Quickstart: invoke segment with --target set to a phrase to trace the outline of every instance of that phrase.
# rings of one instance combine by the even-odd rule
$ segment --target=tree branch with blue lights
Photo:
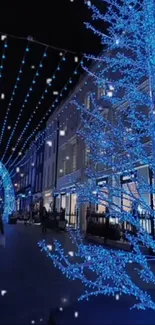
[[[139,301],[132,306],[141,309],[151,308],[155,310],[155,304],[150,295],[135,284],[128,269],[128,264],[132,263],[134,271],[138,274],[142,282],[155,284],[155,276],[151,269],[149,258],[142,253],[140,245],[151,249],[155,254],[155,242],[153,237],[143,226],[139,218],[138,209],[143,210],[154,222],[154,208],[146,199],[145,193],[155,196],[155,56],[155,5],[153,0],[102,0],[101,3],[106,5],[106,12],[104,13],[94,5],[88,6],[92,13],[92,23],[86,23],[86,27],[91,30],[101,38],[101,43],[107,48],[99,56],[85,55],[86,60],[94,62],[94,67],[90,69],[82,63],[84,69],[92,79],[97,89],[101,89],[99,99],[97,91],[90,94],[91,104],[89,109],[82,103],[73,101],[81,115],[81,127],[78,134],[84,141],[86,146],[89,150],[89,164],[86,169],[85,180],[80,184],[76,184],[76,189],[79,205],[90,202],[94,205],[102,205],[110,210],[106,218],[115,217],[119,220],[119,224],[126,222],[136,229],[135,234],[125,230],[125,236],[132,249],[129,253],[122,250],[108,250],[101,246],[85,245],[78,231],[70,236],[77,248],[76,257],[81,258],[81,262],[71,261],[57,241],[54,242],[55,248],[54,252],[49,251],[45,241],[39,243],[40,247],[67,278],[78,279],[85,285],[86,291],[79,299],[86,299],[91,296],[124,294],[134,297]],[[148,183],[143,176],[137,173],[137,168],[147,166],[152,173],[153,183]],[[136,190],[132,192],[130,186],[122,187],[120,183],[120,177],[128,177],[134,181]],[[108,24],[107,34],[95,27],[95,21],[103,21]],[[108,182],[99,185],[98,180],[103,176],[108,178]],[[87,270],[96,275],[95,279],[88,276]],[[124,207],[120,204],[122,197],[126,197]],[[135,208],[128,209],[134,204]]]

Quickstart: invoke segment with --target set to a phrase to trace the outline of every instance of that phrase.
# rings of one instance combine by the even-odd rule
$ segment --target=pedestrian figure
[[[41,219],[42,233],[46,233],[47,229],[47,223],[48,217],[47,212],[45,207],[43,207],[41,215]]]
[[[60,220],[63,221],[65,220],[65,209],[61,207],[60,212]]]

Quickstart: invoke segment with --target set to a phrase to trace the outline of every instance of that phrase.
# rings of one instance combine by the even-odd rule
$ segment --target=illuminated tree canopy
[[[91,105],[89,109],[82,103],[73,102],[81,113],[82,127],[79,132],[89,150],[89,167],[86,171],[86,178],[83,183],[77,185],[77,191],[79,204],[91,202],[109,207],[108,219],[111,215],[119,220],[120,225],[125,222],[130,224],[135,230],[131,235],[126,228],[125,235],[132,248],[131,254],[120,251],[108,251],[102,247],[85,245],[78,234],[73,239],[77,246],[79,255],[82,259],[82,263],[71,263],[58,243],[55,242],[55,253],[48,252],[45,241],[39,244],[45,250],[53,261],[67,277],[80,279],[91,291],[84,293],[83,298],[93,295],[102,294],[106,295],[120,293],[127,294],[135,297],[141,302],[134,306],[143,309],[150,308],[155,309],[155,305],[150,296],[145,292],[135,285],[126,267],[129,262],[133,262],[141,280],[145,282],[155,283],[155,277],[150,267],[149,261],[141,251],[140,244],[155,251],[154,234],[149,234],[138,219],[138,207],[145,211],[154,226],[154,207],[146,199],[146,193],[153,197],[155,193],[155,60],[155,7],[154,0],[101,0],[100,3],[105,3],[107,9],[104,14],[94,5],[88,6],[92,12],[93,23],[87,23],[86,27],[90,29],[101,38],[101,43],[108,48],[97,57],[88,54],[85,59],[94,61],[95,68],[90,70],[83,64],[83,68],[93,79],[95,84],[101,91],[100,102],[95,93],[91,93]],[[133,194],[129,185],[125,188],[120,186],[120,178],[125,176],[134,178],[136,190]],[[143,176],[137,173],[137,168],[147,166],[152,176],[152,183],[147,182]],[[95,21],[105,21],[108,25],[107,34],[95,27]],[[96,277],[94,281],[87,279],[85,273],[86,268],[95,273]],[[97,180],[104,176],[108,178],[108,182],[99,186]],[[121,201],[122,195],[126,197],[126,209],[122,208]]]

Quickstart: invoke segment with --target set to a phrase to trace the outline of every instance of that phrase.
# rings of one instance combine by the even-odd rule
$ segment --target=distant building
[[[13,179],[16,196],[17,211],[30,211],[32,207],[35,182],[35,169],[36,151],[36,147],[34,143],[32,147],[32,148],[28,151],[24,158],[18,166],[17,164],[15,175]]]
[[[76,108],[73,102],[75,100],[80,104],[84,104],[86,110],[91,110],[91,94],[93,94],[98,102],[98,107],[109,121],[112,121],[113,116],[106,100],[103,99],[106,93],[106,88],[95,85],[92,78],[86,74],[79,82],[75,89],[69,95],[57,108],[51,115],[46,124],[44,146],[39,145],[40,140],[36,138],[35,144],[28,154],[25,158],[14,182],[17,198],[17,209],[29,209],[32,203],[37,205],[37,202],[41,201],[48,211],[52,211],[54,206],[59,213],[61,208],[65,208],[65,213],[68,224],[74,227],[80,226],[82,230],[86,230],[86,210],[88,206],[97,213],[105,213],[105,208],[104,204],[93,205],[89,203],[78,206],[77,202],[76,183],[84,180],[86,167],[90,165],[89,156],[89,148],[85,146],[83,139],[78,136],[78,131],[82,126],[80,115],[80,111]],[[96,171],[98,174],[97,185],[107,184],[110,181],[114,181],[111,176],[109,171],[105,169],[103,165],[98,165]],[[136,191],[136,179],[122,175],[119,180],[118,185],[126,190]],[[148,166],[141,166],[137,166],[137,175],[141,175],[145,180],[150,185],[153,179]],[[132,208],[127,205],[127,200],[123,193],[121,198],[115,198],[116,204],[120,204],[123,210]],[[155,205],[155,194],[144,193],[143,197],[153,208]],[[143,217],[141,221],[148,232],[151,232],[151,222],[148,217],[145,221]],[[110,223],[118,223],[119,219],[110,217]],[[147,82],[143,82],[144,90],[148,88]],[[109,96],[112,96],[112,90],[109,90]],[[98,68],[93,66],[92,71]],[[145,210],[140,212],[145,215]],[[107,192],[107,197],[111,194]]]
[[[57,113],[55,112],[48,120],[46,124],[46,128],[45,137],[46,137],[45,141],[44,152],[44,157],[43,178],[43,203],[47,210],[48,211],[52,211],[53,209],[53,194],[55,186],[56,178],[56,167],[57,147],[58,143],[57,142],[58,136],[57,138],[58,132]]]
[[[86,102],[88,107],[90,103],[90,97],[88,91],[87,77],[82,79],[82,80],[71,94],[60,105],[50,117],[46,124],[46,136],[49,139],[45,141],[44,163],[43,188],[43,203],[47,210],[52,208],[54,203],[58,213],[62,207],[65,209],[65,213],[68,224],[74,227],[81,225],[85,229],[85,220],[84,218],[86,207],[82,207],[79,209],[77,205],[77,199],[75,183],[82,180],[84,176],[84,171],[87,164],[87,149],[82,139],[78,136],[77,132],[81,125],[80,114],[76,107],[71,101],[75,99],[81,103]]]

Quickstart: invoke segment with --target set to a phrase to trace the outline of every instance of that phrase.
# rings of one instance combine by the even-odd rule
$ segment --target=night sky
[[[97,53],[101,50],[100,40],[84,27],[84,21],[90,21],[91,13],[88,9],[83,0],[74,0],[74,3],[67,0],[56,0],[50,2],[50,5],[43,5],[43,1],[40,5],[30,7],[23,1],[18,8],[14,7],[0,8],[1,13],[0,28],[0,32],[22,37],[32,36],[34,40],[42,42],[52,46],[76,52],[76,54],[66,53],[66,61],[61,61],[60,70],[54,73],[62,57],[60,57],[60,51],[49,48],[47,50],[47,57],[43,59],[43,67],[39,69],[39,76],[36,77],[36,83],[32,85],[33,90],[31,91],[21,115],[5,156],[4,162],[6,162],[22,131],[25,125],[38,103],[43,92],[46,87],[46,79],[55,74],[55,78],[45,97],[39,107],[37,113],[33,118],[25,134],[22,138],[17,149],[14,153],[13,159],[15,158],[26,139],[32,132],[56,98],[53,94],[55,90],[60,92],[72,74],[78,63],[73,62],[76,55],[81,59],[84,52],[91,53]],[[0,149],[1,159],[7,144],[7,143],[17,119],[25,98],[31,86],[31,83],[39,65],[45,49],[45,47],[34,42],[27,42],[27,40],[14,38],[7,36],[8,49],[6,47],[6,57],[3,61],[2,77],[0,81],[1,93],[5,93],[5,99],[0,100],[1,107],[0,114],[0,135],[2,129],[7,110],[23,56],[28,43],[29,50],[26,54],[25,63],[23,67],[23,72],[20,77],[12,103],[11,103],[6,126]],[[67,90],[63,92],[63,96],[59,99],[58,104],[66,97],[68,93],[77,82],[82,72],[79,66],[78,74],[73,76],[72,83],[68,85]],[[4,42],[0,40],[0,58],[1,60]],[[31,69],[33,65],[36,69]],[[10,125],[11,129],[7,130]]]

